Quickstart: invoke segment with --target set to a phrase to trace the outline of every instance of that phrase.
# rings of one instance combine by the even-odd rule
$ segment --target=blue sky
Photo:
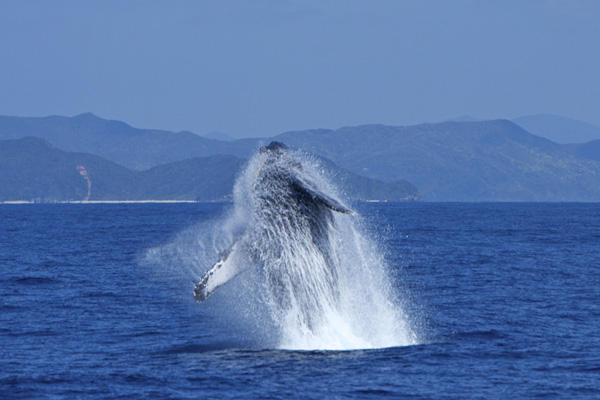
[[[89,111],[108,119],[119,119],[137,127],[192,131],[201,135],[216,130],[240,137],[273,135],[284,131],[311,128],[332,128],[369,123],[400,125],[439,121],[465,114],[480,118],[510,118],[539,113],[552,113],[600,125],[600,0],[482,1],[458,0],[448,1],[354,1],[350,0],[312,1],[110,1],[20,1],[4,0],[0,2],[0,114],[25,116],[74,115]]]

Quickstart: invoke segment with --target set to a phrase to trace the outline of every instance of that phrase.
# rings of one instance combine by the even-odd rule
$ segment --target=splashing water
[[[342,350],[389,347],[416,344],[417,339],[391,285],[385,261],[375,244],[366,237],[359,215],[349,215],[351,211],[341,204],[337,191],[321,170],[318,162],[303,153],[286,149],[274,155],[264,150],[251,159],[237,181],[234,190],[234,208],[222,221],[200,234],[199,243],[202,249],[230,250],[227,268],[235,270],[227,278],[238,275],[223,287],[220,307],[225,307],[252,334],[281,349],[311,350],[316,349]],[[208,265],[197,266],[196,276],[202,275]]]

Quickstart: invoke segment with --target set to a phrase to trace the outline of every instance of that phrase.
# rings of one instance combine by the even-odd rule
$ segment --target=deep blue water
[[[197,305],[192,298],[193,280],[172,265],[164,268],[147,262],[148,250],[192,235],[193,226],[215,218],[228,206],[216,204],[36,205],[0,205],[0,398],[111,398],[400,398],[600,398],[600,204],[358,204],[358,211],[367,219],[371,238],[382,246],[391,269],[393,282],[420,337],[420,345],[356,351],[290,351],[261,348],[249,335],[220,317],[208,301]]]

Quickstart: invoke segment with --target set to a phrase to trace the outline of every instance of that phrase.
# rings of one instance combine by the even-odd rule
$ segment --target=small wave
[[[229,341],[221,341],[223,342],[205,343],[200,344],[194,343],[189,343],[172,347],[167,349],[160,352],[160,354],[168,354],[166,355],[175,354],[187,354],[206,353],[220,351],[230,351],[241,348],[241,343],[237,342]]]
[[[16,284],[23,285],[53,285],[62,283],[60,280],[47,277],[28,276],[22,277],[11,280]]]

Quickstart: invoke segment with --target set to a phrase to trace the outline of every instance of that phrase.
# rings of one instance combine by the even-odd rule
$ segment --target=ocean
[[[394,308],[407,325],[371,324],[371,337],[385,331],[403,339],[388,347],[360,345],[375,339],[344,348],[346,341],[332,342],[323,339],[314,349],[282,343],[266,321],[261,302],[249,306],[238,293],[260,289],[241,284],[247,278],[240,276],[200,304],[193,300],[194,283],[216,260],[218,243],[209,235],[231,211],[231,204],[196,203],[184,204],[0,204],[0,398],[5,399],[247,399],[367,399],[400,398],[452,399],[459,398],[600,398],[600,203],[354,203],[356,227],[374,249],[369,253],[380,268],[368,269],[384,277],[393,296],[385,306]],[[372,286],[367,286],[355,296],[373,302]],[[356,274],[349,277],[359,284],[373,278]],[[335,332],[352,331],[356,326],[341,324]]]

